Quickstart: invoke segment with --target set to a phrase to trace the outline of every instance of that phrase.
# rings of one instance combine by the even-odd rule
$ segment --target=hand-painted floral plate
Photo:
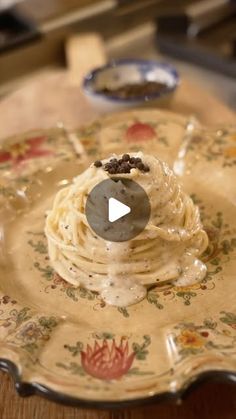
[[[236,223],[235,219],[236,203],[235,177],[236,173],[236,131],[234,126],[208,130],[196,125],[190,130],[189,120],[171,113],[151,110],[145,111],[135,111],[107,117],[72,134],[67,133],[61,129],[30,133],[4,141],[0,150],[0,201],[1,205],[0,260],[1,291],[0,298],[0,366],[11,371],[15,377],[17,390],[23,395],[36,392],[61,402],[82,405],[110,407],[146,402],[163,397],[180,397],[189,386],[207,377],[221,376],[236,381]],[[158,156],[172,165],[176,161],[181,164],[181,181],[200,208],[203,222],[210,239],[210,244],[203,257],[209,267],[207,277],[200,283],[190,287],[182,288],[170,285],[163,285],[150,290],[145,301],[129,307],[120,309],[106,305],[96,293],[73,287],[52,271],[47,252],[47,246],[43,231],[46,210],[50,207],[55,192],[94,159],[115,152],[141,150]]]

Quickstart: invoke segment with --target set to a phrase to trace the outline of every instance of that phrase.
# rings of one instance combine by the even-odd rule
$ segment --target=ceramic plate
[[[70,135],[61,129],[30,133],[4,141],[0,150],[0,200],[1,204],[0,253],[1,292],[0,299],[0,363],[2,368],[10,370],[15,377],[17,390],[23,395],[36,392],[64,403],[105,407],[112,407],[145,402],[164,397],[180,397],[188,387],[206,377],[221,376],[236,381],[236,284],[235,280],[236,258],[236,224],[235,220],[236,202],[235,178],[236,174],[236,131],[233,126],[207,130],[196,124],[189,137],[187,133],[188,121],[183,117],[170,113],[151,110],[124,113],[107,117]],[[130,307],[119,308],[107,306],[96,293],[76,288],[67,283],[52,270],[48,256],[44,231],[45,212],[50,208],[55,192],[94,160],[114,152],[143,150],[156,155],[172,166],[183,143],[185,156],[181,163],[181,174],[180,181],[200,207],[202,219],[210,239],[210,244],[203,257],[208,266],[208,274],[202,282],[190,287],[182,288],[170,285],[159,286],[149,291],[146,300]]]

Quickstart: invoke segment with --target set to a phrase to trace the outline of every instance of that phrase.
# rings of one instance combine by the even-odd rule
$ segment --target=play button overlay
[[[110,178],[99,183],[92,189],[87,198],[85,212],[88,223],[96,237],[98,236],[108,241],[117,242],[121,242],[131,240],[143,231],[149,220],[151,209],[148,197],[144,189],[139,184],[132,180],[124,178]]]
[[[109,198],[108,215],[108,220],[111,222],[117,221],[117,220],[130,213],[131,212],[131,208],[114,198]]]

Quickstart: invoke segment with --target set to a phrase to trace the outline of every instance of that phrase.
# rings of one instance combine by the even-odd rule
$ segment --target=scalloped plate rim
[[[141,397],[122,401],[101,401],[89,399],[84,399],[71,396],[52,390],[48,387],[37,382],[25,382],[21,380],[17,365],[13,362],[4,358],[0,358],[0,370],[8,373],[13,378],[15,387],[18,394],[22,397],[28,397],[34,395],[42,396],[51,401],[64,405],[74,407],[104,409],[115,409],[148,405],[148,404],[174,400],[176,403],[180,400],[184,399],[198,387],[203,384],[209,382],[236,383],[236,371],[224,370],[210,370],[198,373],[188,382],[188,379],[180,389],[172,392],[168,391],[142,398]]]

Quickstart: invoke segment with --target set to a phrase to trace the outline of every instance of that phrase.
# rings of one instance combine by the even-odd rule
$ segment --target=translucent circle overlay
[[[148,197],[144,189],[137,183],[129,179],[115,177],[101,182],[94,187],[89,194],[86,203],[85,211],[87,220],[94,233],[105,240],[113,242],[121,242],[131,240],[143,231],[150,218],[151,208]],[[127,214],[113,222],[109,221],[109,198],[113,198],[130,207],[131,211]]]

